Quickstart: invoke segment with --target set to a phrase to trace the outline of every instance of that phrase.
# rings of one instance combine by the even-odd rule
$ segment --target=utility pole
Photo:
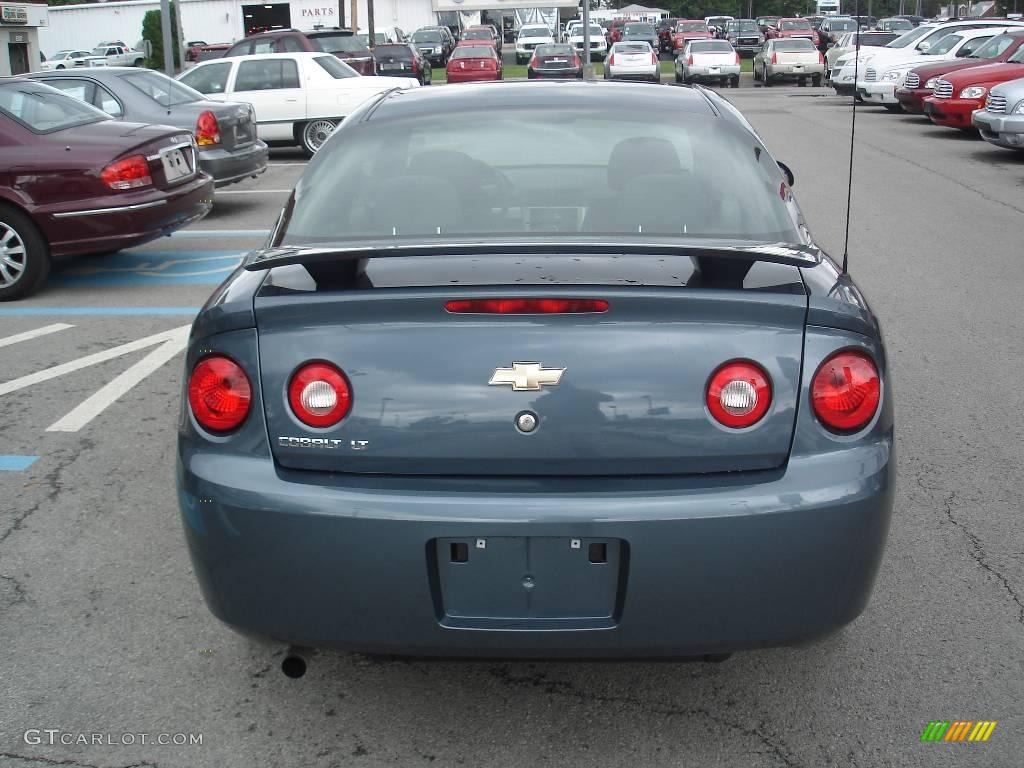
[[[368,47],[372,50],[375,46],[374,4],[374,0],[367,0],[367,24],[369,41],[368,42]]]
[[[346,26],[345,20],[346,16],[345,7],[345,0],[338,0],[338,26],[342,28]]]
[[[163,43],[163,56],[164,70],[167,75],[173,78],[175,74],[174,67],[174,59],[173,55],[174,47],[172,32],[170,9],[170,0],[161,0],[160,4],[161,10],[161,32]]]
[[[350,26],[354,34],[358,34],[358,7],[357,0],[351,0],[351,21]]]
[[[591,59],[590,36],[590,0],[582,0],[582,18],[584,45],[584,55],[583,59],[584,73],[584,78],[589,78],[591,74]]]

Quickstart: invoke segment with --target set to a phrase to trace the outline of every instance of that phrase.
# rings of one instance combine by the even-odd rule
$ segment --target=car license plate
[[[549,60],[549,63],[555,63],[559,64],[566,63],[568,59],[560,58],[553,58]]]
[[[399,70],[404,69],[404,64],[400,63],[384,63],[380,66],[382,70]]]
[[[801,64],[795,64],[794,63],[793,68],[794,71],[798,71],[803,69],[803,65]]]
[[[716,74],[720,73],[720,67],[716,66],[711,66],[713,67],[709,67],[709,73],[712,74]]]
[[[174,148],[161,151],[161,158],[167,182],[173,182],[182,179],[191,175],[193,171],[188,162],[183,151],[178,148]]]

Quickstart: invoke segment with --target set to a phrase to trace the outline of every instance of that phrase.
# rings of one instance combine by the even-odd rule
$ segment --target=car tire
[[[39,290],[49,273],[51,263],[49,245],[30,218],[24,213],[12,207],[0,204],[0,302],[22,298]]]
[[[675,81],[677,84],[681,84],[683,82],[681,74],[677,71],[676,70],[674,77]]]
[[[762,80],[765,87],[771,87],[771,82],[768,75],[766,65],[762,71]]]
[[[737,74],[730,79],[730,86],[733,88],[739,88],[740,82],[740,78]]]
[[[55,67],[56,70],[64,70],[65,68],[66,67],[62,64],[60,64]]]
[[[886,110],[892,113],[901,113],[905,110],[901,102],[896,104],[885,104],[883,105]]]
[[[812,85],[815,87],[821,87],[822,83],[822,76],[819,75],[812,78]]]
[[[312,157],[329,137],[340,121],[327,118],[320,118],[305,123],[302,127],[299,136],[299,140],[303,150],[308,157]],[[326,126],[330,126],[329,131]]]

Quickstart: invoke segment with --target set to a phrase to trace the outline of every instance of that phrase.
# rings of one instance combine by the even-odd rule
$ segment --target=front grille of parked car
[[[947,99],[952,98],[953,92],[953,86],[951,82],[942,79],[938,80],[933,94],[936,98]]]
[[[744,45],[759,45],[759,38],[740,38],[737,44]]]
[[[1007,100],[1004,96],[989,94],[989,95],[986,101],[985,109],[990,112],[995,113],[1006,113]]]
[[[870,67],[866,69],[865,80],[868,82],[873,82],[877,81],[877,69]]]
[[[912,71],[907,77],[905,81],[905,88],[910,89],[915,89],[920,87],[920,78],[918,74]]]

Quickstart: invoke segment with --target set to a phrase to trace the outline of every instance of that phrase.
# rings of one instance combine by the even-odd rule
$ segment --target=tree
[[[142,25],[142,38],[151,44],[151,54],[147,62],[147,66],[153,69],[162,70],[164,65],[163,51],[162,19],[160,10],[152,10],[145,13]],[[172,36],[177,37],[177,26],[176,5],[172,0],[170,7]],[[179,69],[181,65],[180,58],[180,44],[177,40],[173,47],[175,70]]]

